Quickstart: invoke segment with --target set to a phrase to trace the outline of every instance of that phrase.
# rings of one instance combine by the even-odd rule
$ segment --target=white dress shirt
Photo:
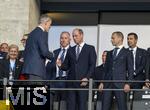
[[[69,44],[67,47],[63,48],[61,46],[61,51],[59,53],[58,58],[60,59],[61,56],[63,52],[63,49],[65,49],[64,58],[65,59],[67,52],[68,48],[69,50]],[[59,77],[59,68],[56,64],[56,78]],[[67,71],[63,71],[62,77],[65,77],[67,75],[66,72]]]
[[[136,63],[135,65],[136,61],[135,62],[136,58],[135,60],[136,56],[136,53],[137,47],[133,47],[135,48],[129,48],[129,50],[134,50],[132,51],[133,55],[134,67],[134,72],[136,69]],[[135,71],[134,74],[135,75],[136,75]]]
[[[79,45],[80,51],[79,53],[80,53],[85,43],[83,42]],[[76,45],[76,54],[77,52],[77,47],[78,45]]]
[[[118,48],[116,56],[118,56],[118,55],[120,51],[124,46],[122,45],[119,46],[115,48]]]

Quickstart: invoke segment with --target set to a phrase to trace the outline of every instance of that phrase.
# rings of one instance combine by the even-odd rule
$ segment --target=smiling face
[[[63,32],[60,37],[60,45],[64,48],[68,46],[70,43],[70,39],[71,41],[70,36],[70,34],[66,32]]]
[[[10,46],[8,53],[10,59],[14,60],[17,59],[19,51],[18,52],[18,47],[16,46],[17,47],[13,46],[12,47]]]
[[[8,44],[6,43],[2,43],[1,46],[0,50],[1,49],[0,51],[5,52],[7,53],[8,51]]]
[[[137,41],[137,39],[135,39],[134,35],[129,35],[127,38],[127,42],[129,47],[132,48],[136,47]]]

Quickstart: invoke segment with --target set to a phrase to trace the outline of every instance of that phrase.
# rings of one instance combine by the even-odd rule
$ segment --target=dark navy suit
[[[134,73],[135,71],[134,80],[143,80],[144,81],[146,76],[145,71],[146,61],[147,55],[146,54],[146,50],[142,49],[137,47],[136,53],[135,56],[135,68]],[[144,83],[134,83],[133,82],[132,87],[136,89],[141,88],[142,88],[143,84]]]
[[[150,48],[148,48],[147,51],[147,55],[146,68],[146,78],[144,79],[149,79],[150,81]]]
[[[57,71],[56,65],[56,61],[58,57],[60,52],[61,52],[61,48],[54,50],[54,52],[53,52],[55,55],[53,59],[52,58],[51,62],[48,62],[46,68],[47,76],[47,80],[66,80],[67,78],[67,76],[63,77],[65,76],[61,77],[56,77]],[[50,108],[52,109],[54,99],[57,99],[58,101],[65,100],[66,98],[66,91],[50,91]],[[51,88],[66,88],[66,82],[51,82],[50,85]],[[66,50],[65,50],[66,52],[68,51]]]
[[[94,71],[96,64],[96,54],[95,49],[94,47],[90,45],[84,44],[78,58],[78,60],[76,60],[76,46],[72,47],[69,49],[64,62],[63,63],[61,67],[64,70],[69,70],[67,78],[70,80],[80,80],[84,78],[90,78],[94,72]],[[67,109],[70,110],[87,110],[87,106],[86,108],[87,102],[87,92],[85,91],[68,91],[67,95]],[[80,88],[80,84],[79,82],[75,82],[73,83],[67,83],[67,86],[70,88]],[[77,105],[79,106],[76,106]],[[79,108],[76,108],[77,107]]]
[[[133,71],[134,73],[133,66],[132,53],[128,50],[123,47],[115,58],[113,58],[113,50],[107,53],[107,56],[105,66],[105,74],[103,78],[103,80],[132,80],[133,78]],[[126,95],[124,91],[103,91],[102,106],[102,110],[110,110],[112,102],[113,95],[116,99],[117,100],[118,110],[127,110],[126,97]],[[120,83],[116,82],[118,83],[104,83],[104,88],[115,89],[123,89],[125,84],[126,83]]]
[[[48,33],[43,31],[40,27],[35,28],[29,35],[29,38],[27,40],[24,53],[24,62],[23,71],[21,71],[25,74],[37,76],[41,78],[41,79],[45,79],[46,77],[46,73],[45,62],[46,58],[50,59],[54,56],[53,55],[50,51],[49,53],[48,46]]]

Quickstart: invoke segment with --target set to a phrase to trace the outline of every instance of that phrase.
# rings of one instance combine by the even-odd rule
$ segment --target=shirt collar
[[[137,51],[135,50],[137,50],[137,46],[133,48],[129,48],[129,50]]]
[[[15,62],[17,60],[14,60],[10,59],[10,62]]]
[[[41,26],[39,25],[38,27],[40,28],[44,31],[46,30]]]
[[[65,48],[61,47],[61,50],[65,49],[66,51],[68,49],[70,45],[67,45]]]
[[[83,47],[85,43],[83,41],[80,45],[79,43],[80,47]]]
[[[117,47],[115,47],[121,49],[125,46],[121,45]]]

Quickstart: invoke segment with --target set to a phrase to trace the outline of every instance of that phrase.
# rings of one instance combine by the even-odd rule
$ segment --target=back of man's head
[[[51,17],[46,14],[42,14],[44,15],[41,15],[39,20],[39,24],[41,24],[45,23],[49,21],[52,21]]]

